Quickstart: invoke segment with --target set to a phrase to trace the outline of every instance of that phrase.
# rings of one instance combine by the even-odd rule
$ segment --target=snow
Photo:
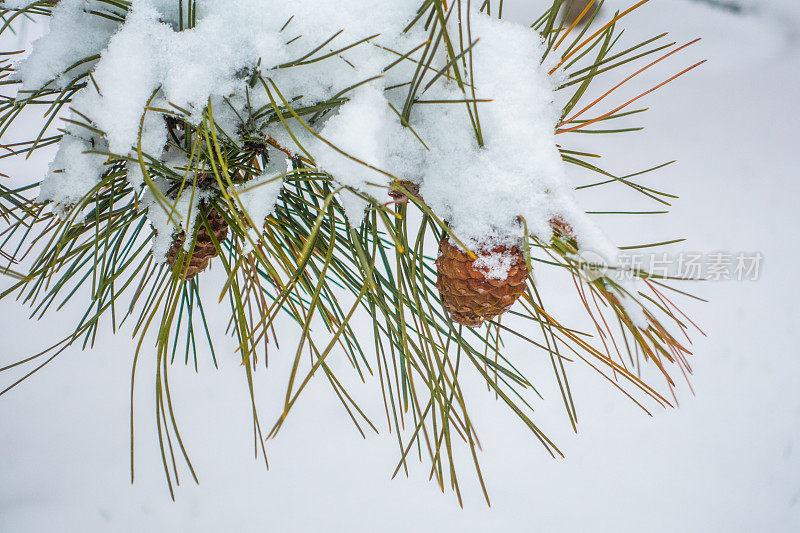
[[[101,10],[106,6],[103,2],[92,0],[61,0],[53,10],[50,33],[33,43],[32,51],[20,68],[19,73],[24,82],[22,90],[36,90],[52,81],[52,86],[60,89],[65,87],[78,76],[87,72],[92,65],[92,62],[70,69],[75,63],[84,58],[99,54],[107,45],[117,26],[116,22],[100,17],[87,17],[85,11],[90,10]],[[12,0],[5,2],[8,8],[19,8],[28,6],[31,2],[27,0]]]
[[[322,169],[339,178],[339,182],[378,199],[386,196],[389,187],[388,178],[365,166],[364,161],[377,168],[392,168],[391,163],[398,163],[394,147],[388,143],[388,139],[407,140],[400,119],[388,106],[382,89],[373,85],[368,85],[357,90],[339,112],[326,123],[320,134],[330,145],[320,141],[315,152],[315,160]],[[351,224],[357,227],[363,218],[368,202],[355,195],[343,190],[341,199]],[[356,154],[357,160],[341,153]],[[377,182],[384,186],[371,185]]]
[[[192,122],[201,122],[206,104],[212,102],[218,123],[236,137],[238,116],[246,115],[246,72],[257,68],[296,106],[311,105],[373,77],[379,78],[347,95],[349,99],[321,126],[318,137],[291,119],[297,146],[280,123],[260,126],[264,132],[299,152],[307,147],[314,161],[346,189],[339,196],[352,225],[359,225],[369,202],[353,192],[365,194],[375,202],[385,202],[393,179],[417,183],[425,201],[473,251],[520,243],[523,236],[520,218],[525,220],[530,233],[547,242],[551,237],[550,219],[561,217],[574,228],[580,249],[591,249],[613,263],[617,251],[576,203],[553,133],[560,116],[553,89],[560,77],[547,75],[549,67],[539,65],[544,50],[537,33],[520,24],[480,15],[477,5],[459,15],[471,18],[471,38],[477,42],[471,59],[483,147],[478,143],[465,103],[417,104],[405,128],[395,110],[403,109],[407,91],[390,88],[410,80],[417,64],[409,59],[385,70],[398,57],[386,50],[406,51],[429,39],[421,25],[403,33],[419,6],[417,0],[385,0],[369,9],[375,16],[364,17],[360,1],[331,4],[316,2],[294,3],[254,0],[201,2],[195,28],[181,30],[175,2],[140,0],[109,40],[107,19],[84,14],[78,26],[74,20],[89,4],[72,0],[59,7],[50,35],[36,42],[31,57],[22,63],[21,76],[27,88],[52,77],[67,57],[104,46],[90,83],[73,101],[72,107],[104,132],[102,139],[113,154],[132,155],[140,141],[142,151],[158,157],[166,141],[166,128],[156,112],[145,113],[145,107],[186,109]],[[443,75],[434,83],[420,88],[418,99],[455,102],[471,96]],[[331,58],[302,66],[289,66],[291,62],[344,29],[321,53],[368,38],[374,38]],[[85,172],[86,165],[76,160],[77,171],[67,168],[72,160],[60,155],[64,175],[48,174],[47,182]],[[72,44],[68,32],[72,30],[105,37]],[[262,106],[269,102],[265,88],[255,87],[250,101]],[[63,50],[52,64],[44,60],[53,47]],[[447,60],[441,50],[435,66]],[[59,187],[46,182],[47,189],[58,192]],[[236,108],[230,111],[223,98]],[[82,184],[91,177],[81,174]]]
[[[87,153],[94,150],[102,151],[105,145],[98,140],[96,147],[91,140],[72,135],[66,135],[61,142],[60,148],[56,156],[49,166],[47,176],[42,185],[39,196],[39,201],[53,200],[59,205],[59,209],[63,214],[66,209],[83,199],[85,195],[91,191],[98,185],[100,176],[104,171],[104,167],[107,157],[96,153]]]
[[[256,226],[249,228],[249,237],[245,242],[246,249],[241,253],[248,253],[252,247],[259,239],[260,229],[269,215],[273,213],[284,183],[285,169],[291,164],[281,151],[275,149],[269,149],[269,165],[261,175],[246,183],[234,187],[234,191],[227,191],[236,199],[233,203],[249,216],[249,222]]]
[[[508,251],[503,253],[488,253],[480,254],[474,262],[473,267],[478,270],[483,272],[487,279],[500,281],[504,280],[508,277],[508,273],[511,268],[517,261],[518,256]]]
[[[539,382],[545,401],[537,403],[536,420],[557,440],[567,459],[554,461],[481,385],[463,374],[465,394],[475,394],[470,409],[484,448],[479,455],[493,504],[487,509],[469,471],[470,457],[460,461],[465,510],[429,482],[426,467],[390,480],[399,452],[383,425],[380,437],[360,438],[325,381],[310,386],[278,439],[268,441],[270,472],[253,461],[252,430],[246,381],[235,355],[220,356],[220,371],[201,361],[199,375],[176,365],[170,369],[177,419],[202,484],[196,488],[185,474],[174,504],[169,500],[156,443],[151,377],[143,364],[137,405],[136,482],[131,486],[128,475],[128,392],[133,344],[101,327],[98,350],[84,353],[72,348],[28,384],[0,398],[0,531],[46,532],[58,527],[92,531],[192,530],[361,531],[524,531],[707,532],[794,532],[800,528],[800,364],[794,331],[800,321],[794,275],[800,257],[792,245],[799,224],[796,137],[790,118],[800,112],[795,94],[800,78],[800,8],[795,0],[764,1],[755,13],[740,17],[685,0],[652,2],[629,22],[650,36],[670,28],[674,39],[704,38],[690,57],[711,59],[703,68],[648,99],[647,131],[613,139],[586,135],[580,147],[605,149],[607,165],[625,171],[646,168],[659,156],[681,160],[648,179],[680,197],[671,216],[594,218],[619,244],[639,243],[656,235],[689,237],[679,250],[759,250],[766,256],[762,279],[752,283],[708,283],[684,287],[711,301],[688,309],[710,336],[694,343],[695,397],[683,392],[679,409],[646,416],[609,385],[572,364],[568,371],[579,414],[579,435],[572,434],[558,405],[558,393]],[[72,322],[80,302],[51,317],[46,327],[27,320],[15,301],[0,302],[5,334],[2,364],[30,354],[32,337],[44,346]],[[578,195],[587,210],[651,205],[620,188],[600,188]],[[259,398],[270,416],[285,390],[278,374],[285,349],[271,354],[269,372],[259,372]],[[508,337],[507,353],[535,376],[547,376],[549,359]],[[4,159],[2,171],[24,185],[46,170],[47,159],[21,166]],[[351,384],[378,421],[383,407],[374,404],[377,378],[367,378],[368,385]],[[555,284],[541,268],[538,286],[555,306],[568,287]],[[534,10],[526,1],[505,1],[506,15],[527,22]],[[645,75],[642,84],[658,82],[675,69]],[[568,178],[576,183],[590,178],[570,168]],[[351,369],[343,363],[333,370],[345,377]],[[609,12],[628,5],[608,0]],[[226,327],[225,312],[211,319]]]

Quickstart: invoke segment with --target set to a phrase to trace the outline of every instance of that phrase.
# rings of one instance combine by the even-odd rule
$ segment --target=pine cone
[[[553,238],[559,238],[577,250],[578,245],[573,227],[560,216],[556,216],[550,220],[550,225],[553,230]]]
[[[207,268],[213,258],[219,255],[205,224],[202,223],[202,218],[198,217],[197,223],[198,227],[195,244],[187,267],[182,253],[185,240],[185,233],[182,233],[174,239],[172,246],[167,257],[167,261],[170,266],[174,266],[177,261],[181,261],[181,272],[185,280],[189,280]],[[207,222],[217,242],[221,243],[226,239],[228,231],[228,225],[220,213],[212,208],[206,212]]]
[[[511,264],[505,279],[492,279],[484,268],[475,266],[476,259],[472,259],[463,251],[450,243],[446,236],[440,243],[440,254],[436,262],[437,268],[437,286],[444,306],[448,311],[454,322],[471,327],[478,327],[485,321],[506,312],[524,292],[529,271],[522,251],[516,247],[499,246],[479,254],[479,258],[486,258],[492,254],[511,255]]]

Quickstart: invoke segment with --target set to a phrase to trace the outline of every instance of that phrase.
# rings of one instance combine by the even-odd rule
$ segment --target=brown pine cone
[[[479,258],[499,254],[512,256],[511,264],[505,279],[495,279],[488,277],[486,269],[475,266],[475,260],[471,259],[468,254],[450,243],[446,236],[440,243],[439,257],[436,261],[437,269],[437,287],[440,293],[443,305],[448,311],[454,322],[471,327],[478,327],[485,321],[506,312],[524,292],[529,271],[522,251],[517,247],[498,246],[479,254]]]
[[[181,261],[180,269],[184,279],[189,280],[207,268],[212,260],[218,254],[206,225],[202,223],[202,217],[197,218],[198,229],[196,236],[196,240],[188,266],[185,263],[183,248],[186,236],[183,232],[175,238],[168,254],[167,261],[170,266],[174,266],[177,261]],[[207,222],[217,242],[221,244],[226,239],[228,231],[228,225],[220,213],[211,207],[206,213]]]

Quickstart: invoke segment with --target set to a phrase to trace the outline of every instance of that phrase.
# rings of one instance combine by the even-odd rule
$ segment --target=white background
[[[110,531],[445,531],[800,532],[800,359],[796,331],[800,318],[797,283],[798,175],[798,83],[800,76],[800,7],[795,0],[762,2],[747,16],[735,16],[685,0],[655,0],[628,21],[637,36],[671,30],[671,39],[684,42],[701,35],[705,40],[640,81],[642,89],[702,57],[710,62],[647,100],[646,131],[608,139],[587,135],[571,142],[610,153],[606,165],[618,172],[639,170],[676,157],[680,163],[643,180],[681,196],[671,215],[638,219],[605,216],[599,222],[621,245],[684,235],[689,241],[669,250],[759,252],[765,256],[761,278],[755,282],[714,282],[691,287],[711,303],[688,306],[709,337],[695,340],[693,395],[682,386],[679,410],[657,410],[651,419],[590,372],[577,366],[569,370],[581,421],[578,436],[569,431],[558,396],[551,389],[537,405],[537,419],[564,451],[567,459],[552,460],[529,433],[481,387],[467,385],[483,448],[480,460],[492,500],[491,509],[484,503],[466,456],[461,458],[464,510],[451,493],[442,494],[428,479],[426,466],[391,481],[399,451],[383,420],[377,379],[351,384],[382,433],[362,440],[324,380],[310,387],[277,439],[268,443],[270,471],[254,460],[249,400],[242,371],[224,340],[219,351],[220,371],[201,358],[199,375],[179,364],[170,370],[178,420],[200,479],[196,487],[185,472],[173,504],[164,483],[154,426],[151,358],[144,357],[137,382],[136,483],[129,484],[128,419],[132,343],[128,331],[101,335],[94,351],[69,350],[34,379],[0,399],[0,532]],[[10,300],[0,303],[2,331],[0,366],[29,354],[63,335],[83,302],[42,322],[29,321],[22,307]],[[273,376],[260,371],[259,398],[266,421],[277,412],[277,401],[284,392],[280,361],[293,355],[290,329],[282,350],[271,353]],[[630,207],[628,194],[614,188],[578,196],[589,207]],[[39,179],[46,160],[0,164],[20,184]],[[545,356],[513,343],[508,353],[535,372]],[[506,1],[507,16],[526,21],[542,2]],[[224,327],[224,308],[213,319]]]

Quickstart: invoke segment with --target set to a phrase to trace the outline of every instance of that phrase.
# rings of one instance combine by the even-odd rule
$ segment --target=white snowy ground
[[[701,55],[712,61],[648,101],[647,131],[612,141],[618,151],[608,165],[616,170],[644,168],[656,158],[679,157],[680,162],[645,181],[681,195],[671,216],[644,218],[636,225],[624,217],[605,216],[600,222],[620,244],[641,242],[651,236],[687,236],[691,240],[671,251],[760,251],[766,256],[758,282],[715,282],[693,288],[712,303],[689,306],[710,337],[696,341],[694,397],[684,388],[679,409],[647,416],[593,375],[577,367],[570,374],[582,422],[577,436],[567,430],[557,395],[538,403],[538,419],[566,453],[566,460],[554,460],[488,395],[475,388],[472,406],[484,447],[481,459],[493,506],[484,504],[465,461],[461,474],[466,506],[461,510],[452,494],[442,495],[420,467],[407,478],[389,479],[397,458],[396,447],[381,425],[382,435],[361,439],[324,381],[309,389],[278,439],[269,443],[270,471],[253,461],[250,417],[243,375],[232,357],[223,357],[220,372],[202,361],[199,376],[176,365],[171,375],[180,424],[202,484],[195,486],[185,475],[175,503],[169,500],[157,451],[147,367],[142,366],[137,407],[137,481],[131,487],[128,471],[128,402],[131,343],[123,336],[102,335],[94,352],[69,351],[36,378],[0,400],[0,529],[3,533],[71,531],[448,531],[781,532],[800,531],[800,352],[793,332],[800,321],[794,275],[798,259],[795,232],[800,227],[797,135],[794,131],[800,70],[800,4],[795,0],[765,0],[757,13],[740,18],[683,0],[656,0],[633,19],[650,34],[668,27],[678,41],[702,35],[705,42],[681,57],[685,64]],[[0,303],[3,345],[0,363],[11,361],[56,338],[74,317],[68,311],[44,323],[29,322],[19,306],[10,301]],[[37,177],[45,162],[1,168],[22,183]],[[628,198],[614,188],[580,198],[607,207]],[[371,397],[374,419],[381,421],[375,380],[357,388],[361,402]],[[507,10],[526,21],[527,2],[507,0]],[[283,392],[280,380],[262,375],[262,389]],[[521,346],[514,346],[517,361],[542,357]],[[587,135],[586,147],[608,141]],[[660,82],[666,70],[647,79]],[[268,414],[269,393],[261,399]],[[271,354],[276,366],[284,353]]]

